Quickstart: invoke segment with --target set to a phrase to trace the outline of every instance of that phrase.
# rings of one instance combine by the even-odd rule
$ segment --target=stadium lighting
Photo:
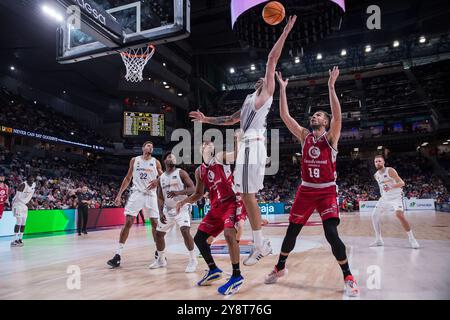
[[[254,64],[253,63],[250,67],[251,71],[257,70],[256,69],[256,68]]]
[[[231,73],[229,74],[234,74],[235,73],[235,69],[234,68],[230,68],[229,72]]]
[[[346,56],[347,54],[347,53],[346,49],[342,49],[341,52],[341,56]]]
[[[225,91],[226,89],[226,88],[225,84],[222,84],[222,91]]]
[[[300,58],[299,57],[295,57],[294,63],[295,62],[296,64],[300,63]]]
[[[10,66],[10,70],[13,71],[15,70],[15,67],[14,66]]]
[[[35,99],[34,104],[37,104],[37,101]]]
[[[442,143],[445,145],[448,145],[450,143],[447,141]]]
[[[169,85],[165,85],[165,88],[168,89],[171,87]]]
[[[63,93],[64,94],[68,93],[64,90]]]
[[[167,82],[163,81],[163,83],[162,81],[163,85],[167,85]]]
[[[398,42],[400,41],[395,40],[393,43],[393,47],[398,47],[400,43]]]
[[[426,40],[425,36],[421,36],[419,39],[420,44],[421,43],[425,43],[426,41]]]
[[[55,9],[50,7],[46,5],[44,5],[41,7],[43,12],[54,19],[55,20],[59,22],[62,22],[63,20],[63,16],[56,11]]]
[[[354,151],[357,152],[359,151],[359,148],[354,148]]]
[[[70,132],[71,135],[74,135],[74,132]]]
[[[420,145],[422,146],[427,146],[428,144],[428,142],[425,142]]]
[[[317,60],[321,60],[322,58],[322,54],[320,53],[318,53],[316,58]]]
[[[368,53],[372,51],[372,49],[370,45],[367,45],[365,48],[365,52]]]
[[[166,67],[166,63],[164,62],[161,64],[165,67]]]
[[[184,95],[182,93],[178,93],[178,96],[181,97]]]
[[[377,150],[382,150],[383,146],[379,146],[378,145]]]

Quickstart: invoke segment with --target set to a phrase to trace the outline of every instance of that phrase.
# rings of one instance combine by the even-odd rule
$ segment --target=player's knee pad
[[[346,247],[342,241],[339,237],[337,227],[338,223],[338,219],[331,218],[323,221],[323,225],[326,238],[330,245],[332,249],[333,254],[338,261],[342,261],[347,259],[346,252]]]
[[[21,225],[20,229],[20,233],[24,233],[25,227],[25,225]]]
[[[303,226],[302,224],[298,224],[290,223],[287,230],[285,237],[282,244],[281,252],[285,253],[289,253],[294,249],[296,241],[296,239],[300,232]]]
[[[14,233],[19,233],[20,229],[20,225],[16,224],[14,227]]]

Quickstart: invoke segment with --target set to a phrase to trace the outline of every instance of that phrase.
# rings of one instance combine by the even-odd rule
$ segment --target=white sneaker
[[[152,264],[150,264],[149,268],[152,269],[163,268],[167,266],[167,263],[166,259],[157,258]]]
[[[356,282],[351,274],[345,278],[345,286],[344,291],[345,289],[345,294],[350,297],[355,297],[359,296],[359,289]]]
[[[264,283],[267,284],[272,284],[276,283],[278,279],[288,274],[288,272],[287,268],[282,269],[284,270],[278,271],[275,266],[275,268],[269,274],[265,276],[265,280]]]
[[[369,247],[371,247],[384,246],[384,244],[383,240],[376,240],[376,241],[370,244]]]
[[[414,238],[410,239],[409,240],[409,241],[411,248],[415,249],[419,249],[420,247],[420,246],[416,239]]]
[[[244,265],[249,266],[255,265],[260,259],[272,253],[272,249],[271,244],[269,239],[265,239],[263,242],[263,246],[261,250],[257,249],[254,245],[250,254],[243,262]]]
[[[192,261],[191,258],[185,270],[186,273],[192,273],[196,271],[196,266],[197,268],[198,263],[197,259],[193,259]]]

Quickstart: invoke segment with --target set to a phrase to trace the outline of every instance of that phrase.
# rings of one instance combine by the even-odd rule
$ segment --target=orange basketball
[[[266,23],[270,25],[276,25],[280,23],[285,17],[285,9],[283,5],[279,2],[275,1],[271,1],[264,7],[263,12],[263,18]]]

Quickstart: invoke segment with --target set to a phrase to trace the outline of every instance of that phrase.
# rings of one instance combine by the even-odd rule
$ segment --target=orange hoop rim
[[[149,53],[143,54],[131,54],[127,52],[121,52],[120,54],[129,58],[136,58],[140,59],[145,58],[150,55],[153,55],[156,49],[154,45],[150,44],[146,45],[153,50]]]

